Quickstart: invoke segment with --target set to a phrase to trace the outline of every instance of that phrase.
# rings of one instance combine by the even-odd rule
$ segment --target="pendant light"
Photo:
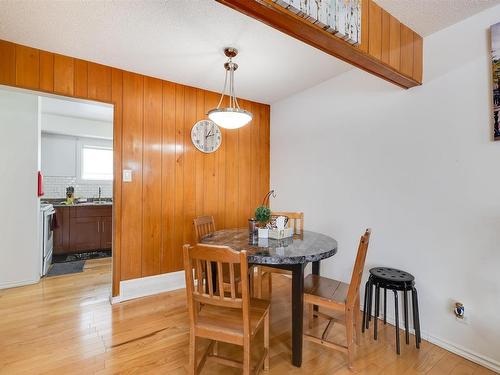
[[[252,113],[240,108],[234,90],[234,72],[239,66],[231,60],[236,56],[238,52],[235,48],[228,47],[224,49],[224,54],[228,57],[228,61],[223,65],[226,71],[224,87],[220,100],[216,108],[211,110],[207,113],[210,120],[211,120],[221,127],[228,129],[237,129],[249,123],[252,119]],[[229,107],[220,107],[226,94],[226,90],[229,97]],[[229,77],[229,88],[228,85],[228,75]]]

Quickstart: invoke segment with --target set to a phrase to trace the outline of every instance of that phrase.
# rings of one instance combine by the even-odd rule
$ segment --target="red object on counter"
[[[38,171],[38,189],[37,193],[38,197],[40,197],[44,195],[43,188],[43,176],[41,172],[42,171]]]

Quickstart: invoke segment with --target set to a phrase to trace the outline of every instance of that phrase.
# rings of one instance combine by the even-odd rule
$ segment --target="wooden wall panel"
[[[106,66],[94,63],[88,62],[88,98],[90,99],[107,102],[111,101],[111,68]]]
[[[200,153],[195,148],[191,141],[191,129],[197,120],[197,96],[196,89],[192,87],[186,87],[184,95],[184,122],[183,126],[184,130],[184,177],[183,184],[184,188],[183,201],[184,206],[183,215],[183,244],[197,242],[194,235],[193,219],[196,215],[196,153]]]
[[[176,84],[164,81],[163,86],[162,136],[162,239],[161,262],[161,273],[171,272],[175,270],[174,261],[176,257],[175,253],[178,249],[175,246],[174,230],[175,226],[175,176],[176,156],[175,133],[176,101]]]
[[[122,217],[121,203],[122,201],[122,149],[123,145],[122,132],[123,105],[122,98],[122,92],[123,74],[121,70],[116,69],[112,69],[111,80],[111,99],[114,106],[113,141],[114,157],[113,161],[114,165],[113,198],[114,202],[113,207],[113,296],[120,295],[121,265],[121,239]]]
[[[381,38],[381,61],[389,65],[390,57],[390,27],[391,17],[389,13],[382,9],[381,13],[382,19]]]
[[[0,84],[2,84],[14,86],[16,83],[16,45],[12,43],[5,41],[0,40]]]
[[[143,151],[143,173],[142,177],[143,181],[143,224],[142,276],[148,276],[160,273],[161,265],[160,261],[161,249],[161,232],[162,222],[161,205],[162,191],[161,187],[162,179],[161,157],[162,133],[162,80],[146,77],[144,79],[144,98]]]
[[[361,10],[361,42],[359,46],[360,50],[368,54],[369,44],[369,14],[370,4],[369,0],[361,0],[361,5],[362,9]]]
[[[54,93],[63,95],[72,96],[74,95],[74,59],[66,56],[55,54],[54,59]]]
[[[390,19],[390,39],[389,64],[394,68],[398,70],[400,69],[400,60],[401,38],[400,39],[401,32],[401,24],[396,18],[392,17]]]
[[[413,43],[413,31],[403,24],[401,24],[401,52],[400,50],[401,56],[400,69],[402,73],[406,75],[411,77],[413,74],[413,64],[414,60],[413,51],[414,50]]]
[[[174,203],[174,228],[173,232],[174,240],[173,248],[178,250],[172,252],[171,262],[174,269],[180,269],[182,262],[181,251],[184,241],[184,161],[185,157],[184,152],[184,136],[185,132],[184,127],[185,105],[184,104],[186,87],[181,85],[176,85],[175,92],[175,138],[174,142],[175,148],[175,167],[174,176],[175,180]]]
[[[74,64],[74,92],[75,96],[82,98],[88,98],[88,65],[87,61],[75,59]]]
[[[121,233],[122,237],[121,254],[121,268],[122,280],[142,277],[142,211],[143,203],[142,184],[143,122],[143,113],[144,81],[143,76],[131,73],[123,72],[123,95],[122,164],[123,169],[132,170],[132,182],[124,182],[122,186],[122,224]]]
[[[33,48],[17,45],[15,55],[16,53],[16,63],[15,67],[16,73],[16,85],[20,87],[31,89],[39,89],[39,50]]]
[[[119,295],[120,281],[168,272],[182,270],[182,244],[194,241],[192,220],[195,215],[214,215],[218,229],[244,226],[258,204],[269,189],[269,106],[242,100],[240,106],[253,112],[254,118],[250,124],[239,130],[221,130],[223,139],[218,152],[207,154],[197,151],[191,143],[190,131],[195,122],[206,117],[206,112],[217,105],[220,96],[216,93],[159,80],[81,60],[0,41],[0,83],[22,87],[32,86],[44,91],[67,96],[85,98],[112,103],[114,107],[114,153],[113,214],[113,296]],[[122,182],[122,169],[133,170],[133,182]]]
[[[374,2],[370,0],[369,7],[369,43],[369,47],[368,51],[370,55],[380,60],[382,51],[382,17],[381,8]]]
[[[414,51],[413,74],[413,78],[418,81],[422,83],[423,77],[423,39],[419,35],[414,33]]]
[[[239,156],[237,160],[238,162],[238,221],[238,227],[245,227],[247,224],[247,219],[253,216],[250,209],[251,207],[251,191],[250,187],[252,183],[251,178],[251,129],[254,125],[253,120],[250,124],[238,129],[238,136]],[[246,109],[251,110],[251,106],[250,102],[241,99],[240,103],[241,107]]]
[[[40,51],[40,69],[39,73],[40,85],[40,90],[49,92],[53,92],[54,88],[54,54],[44,51]]]

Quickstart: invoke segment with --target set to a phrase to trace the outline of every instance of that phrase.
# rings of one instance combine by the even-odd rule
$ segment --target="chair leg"
[[[369,282],[368,280],[365,284],[364,301],[364,305],[362,323],[362,331],[364,334],[367,318],[366,320],[367,308],[368,310],[367,304],[368,298],[368,292]]]
[[[369,280],[368,297],[368,304],[366,314],[367,314],[366,325],[366,329],[369,329],[369,322],[371,321],[372,305],[372,293],[373,285],[371,280]]]
[[[352,369],[353,363],[354,348],[353,331],[353,323],[354,325],[353,312],[348,310],[346,312],[346,327],[347,347],[348,365],[349,369]]]
[[[404,312],[405,332],[405,339],[407,346],[409,343],[409,331],[408,312],[408,299],[407,292],[406,289],[403,293]]]
[[[395,310],[395,318],[396,330],[395,328],[396,334],[396,347],[397,353],[399,356],[400,352],[400,341],[399,322],[399,313],[398,309],[399,307],[398,298],[398,294],[397,290],[394,290]]]
[[[267,353],[266,352],[266,357],[264,361],[264,370],[268,372],[270,365],[270,356],[269,347],[270,349],[269,340],[269,332],[270,320],[269,313],[267,313],[264,320],[264,347]]]
[[[412,303],[413,307],[414,325],[415,331],[416,345],[417,349],[420,348],[421,338],[420,323],[419,318],[418,297],[417,291],[415,287],[413,287],[412,290]]]
[[[249,338],[245,338],[243,348],[243,375],[250,375],[251,373],[251,361],[250,344],[250,340]]]
[[[271,300],[272,294],[272,272],[268,272],[268,292],[269,300]]]
[[[355,326],[356,344],[360,346],[361,336],[361,318],[360,313],[361,315],[360,306],[360,297],[358,293],[356,304],[355,302],[354,320]]]
[[[191,375],[197,375],[197,361],[196,357],[197,351],[197,340],[192,329],[191,330],[190,336],[189,355],[189,363],[188,374]]]
[[[384,325],[388,324],[387,323],[387,318],[386,320],[387,314],[387,288],[384,288]]]
[[[214,343],[212,349],[212,354],[216,356],[218,355],[218,341],[214,341]]]
[[[262,270],[261,266],[257,266],[257,271],[256,290],[256,294],[258,299],[262,299]]]
[[[378,340],[378,322],[379,318],[380,302],[380,287],[378,283],[377,283],[375,287],[375,304],[374,323],[374,340]]]
[[[308,318],[308,328],[311,329],[312,329],[313,325],[314,315],[314,308],[313,304],[307,304]]]

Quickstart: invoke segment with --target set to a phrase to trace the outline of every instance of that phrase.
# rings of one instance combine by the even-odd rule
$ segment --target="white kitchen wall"
[[[405,91],[360,70],[354,69],[320,85],[273,104],[271,119],[271,187],[277,190],[277,197],[271,203],[273,209],[305,211],[305,228],[330,234],[339,241],[338,255],[322,263],[322,274],[349,282],[360,235],[366,227],[374,228],[366,265],[365,280],[370,267],[384,265],[404,269],[415,275],[420,299],[421,326],[426,339],[500,372],[500,201],[498,197],[500,186],[500,142],[492,142],[489,26],[500,21],[500,5],[428,37],[424,41],[424,86]],[[469,325],[458,322],[452,312],[453,301],[464,302]],[[393,304],[389,301],[388,312],[393,316]]]
[[[37,183],[39,136],[38,113],[38,100],[37,96],[19,91],[6,89],[2,87],[0,93],[0,195],[2,199],[2,214],[0,218],[0,289],[38,282],[40,275],[40,255],[38,234],[39,212],[39,201],[37,197]]]
[[[78,148],[79,140],[84,140],[86,144],[95,144],[95,145],[112,147],[112,141],[108,140],[87,138],[82,138],[70,136],[51,134],[42,134],[41,141],[41,160],[42,172],[44,175],[44,198],[52,199],[65,198],[66,194],[66,189],[69,185],[75,187],[75,196],[79,198],[97,198],[99,186],[102,188],[102,197],[108,198],[112,198],[112,181],[83,181],[77,177],[79,168],[77,167],[79,147]]]

